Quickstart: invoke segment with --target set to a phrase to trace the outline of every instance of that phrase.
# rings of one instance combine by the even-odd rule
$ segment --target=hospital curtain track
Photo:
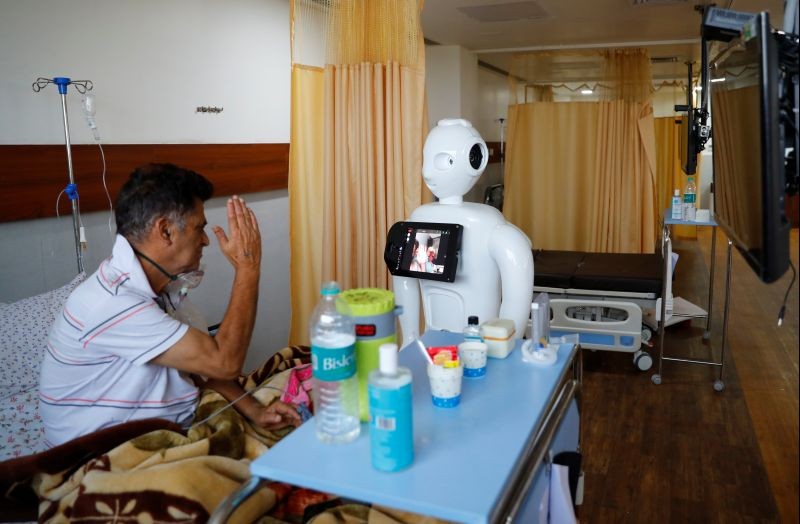
[[[530,236],[535,248],[548,249],[643,253],[654,252],[658,213],[655,182],[656,148],[651,100],[652,80],[647,50],[628,49],[584,52],[542,52],[518,54],[513,58],[509,78],[510,103],[505,181],[504,215]],[[590,101],[560,101],[558,93],[548,102],[541,85],[562,85],[584,81],[593,91]],[[576,78],[576,71],[585,76]]]
[[[424,47],[420,23],[421,0],[342,0],[335,2],[293,0],[291,4],[292,30],[292,73],[291,142],[289,184],[292,318],[289,338],[291,344],[308,343],[307,323],[323,281],[336,279],[343,289],[358,287],[390,288],[389,276],[382,258],[386,232],[391,224],[408,216],[423,200],[423,187],[420,172],[423,142],[427,131],[424,91]]]

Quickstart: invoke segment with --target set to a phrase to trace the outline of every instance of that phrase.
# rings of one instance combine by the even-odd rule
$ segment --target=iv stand
[[[83,257],[81,246],[79,198],[77,185],[74,178],[70,140],[68,115],[66,101],[67,87],[73,84],[78,92],[84,94],[94,88],[90,80],[74,80],[64,77],[55,77],[51,79],[40,77],[32,84],[33,91],[37,93],[50,84],[55,84],[58,88],[61,99],[63,117],[69,181],[65,191],[71,202],[75,248],[79,274],[84,272]]]

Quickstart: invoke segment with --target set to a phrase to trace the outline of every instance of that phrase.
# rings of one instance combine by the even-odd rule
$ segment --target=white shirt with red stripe
[[[186,425],[192,418],[198,397],[198,389],[186,373],[149,362],[172,346],[185,334],[189,326],[173,318],[162,310],[139,262],[127,240],[118,234],[111,257],[103,261],[96,272],[73,291],[50,331],[40,377],[40,413],[44,423],[46,444],[51,447],[100,429],[127,421],[155,417],[166,419]]]

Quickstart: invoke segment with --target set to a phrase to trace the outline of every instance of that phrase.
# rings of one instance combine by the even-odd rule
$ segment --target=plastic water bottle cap
[[[674,196],[680,196],[679,191],[680,190],[676,189],[674,191]]]
[[[468,325],[478,325],[479,323],[479,317],[474,315],[468,317]]]
[[[379,368],[381,373],[387,375],[397,375],[398,359],[398,349],[396,344],[392,343],[383,343],[379,348]]]
[[[323,284],[321,292],[322,295],[334,295],[339,294],[340,290],[337,282],[331,281]]]

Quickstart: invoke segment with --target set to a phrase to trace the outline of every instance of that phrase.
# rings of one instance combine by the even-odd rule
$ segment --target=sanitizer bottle
[[[397,344],[385,343],[379,347],[379,368],[371,372],[369,376],[368,391],[370,420],[369,427],[372,466],[377,470],[389,472],[397,471],[407,467],[413,462],[414,455],[413,444],[412,391],[412,376],[410,370],[397,364],[398,354]]]
[[[676,220],[683,220],[683,205],[679,190],[675,188],[674,193],[671,202],[671,219]]]

